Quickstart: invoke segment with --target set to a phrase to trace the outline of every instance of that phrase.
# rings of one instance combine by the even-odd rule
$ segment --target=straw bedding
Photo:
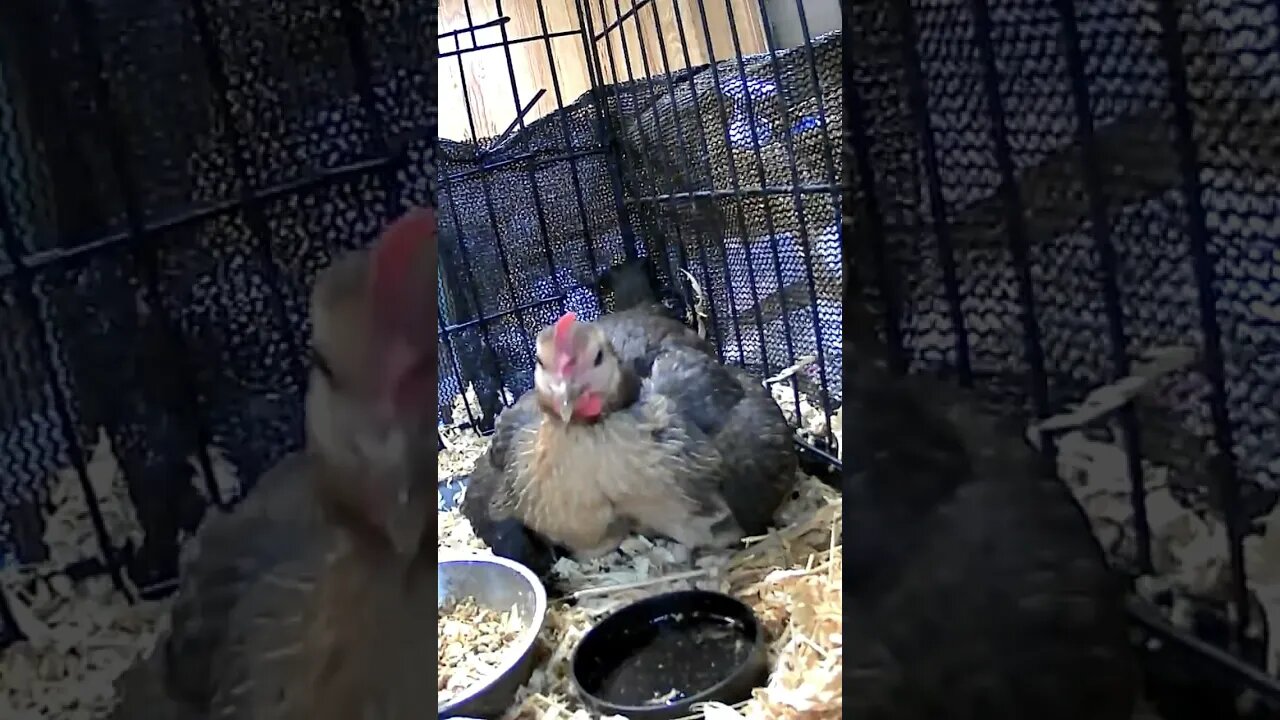
[[[700,555],[666,538],[631,537],[624,542],[620,552],[585,564],[562,558],[553,571],[574,602],[551,602],[541,639],[537,668],[505,718],[558,720],[591,718],[574,693],[568,673],[570,657],[579,640],[596,621],[616,607],[649,595],[689,587],[718,590],[736,596],[754,609],[768,634],[771,672],[767,686],[757,689],[750,700],[735,707],[710,705],[692,717],[806,720],[839,717],[842,703],[842,564],[840,495],[816,478],[800,472],[795,492],[775,516],[779,529],[767,535],[749,539],[741,550]],[[438,459],[441,479],[468,473],[488,444],[465,430],[445,430],[446,449]],[[438,526],[441,555],[490,552],[473,534],[467,520],[456,509],[439,513]],[[825,430],[817,404],[800,398],[805,429],[818,436]],[[781,403],[794,397],[790,392],[774,391]]]
[[[692,557],[687,550],[666,540],[635,537],[612,559],[584,565],[563,560],[555,571],[577,597],[576,605],[552,604],[542,640],[542,658],[509,718],[587,718],[567,684],[566,665],[576,642],[596,618],[618,604],[671,588],[695,586],[725,590],[745,600],[761,617],[770,635],[772,672],[768,685],[739,708],[702,707],[708,718],[838,718],[841,701],[841,588],[840,507],[838,494],[812,477],[801,477],[798,494],[779,513],[780,530],[732,555]],[[51,555],[46,563],[0,568],[0,584],[26,638],[0,652],[0,717],[22,720],[55,717],[65,720],[89,720],[105,716],[114,704],[112,682],[139,657],[149,654],[168,623],[168,601],[130,604],[102,576],[73,581],[61,569],[97,553],[88,511],[74,471],[67,469],[52,476],[45,540]],[[1213,595],[1223,581],[1228,562],[1222,523],[1203,507],[1187,508],[1171,499],[1163,468],[1145,462],[1148,507],[1157,562],[1157,574],[1140,582],[1139,590],[1148,595],[1166,587],[1183,596]],[[1116,562],[1127,559],[1131,524],[1123,448],[1082,429],[1068,429],[1058,439],[1060,472],[1091,516],[1096,532]],[[1263,531],[1245,541],[1252,588],[1270,628],[1280,626],[1280,510],[1257,522]],[[113,536],[121,540],[139,534],[122,476],[104,439],[91,455],[88,472]],[[448,448],[439,458],[440,477],[465,474],[488,443],[463,429],[445,430]],[[456,511],[438,517],[441,552],[487,552]],[[826,431],[814,404],[801,398],[802,432],[812,437]],[[232,493],[239,483],[224,462],[217,462],[218,483]],[[1280,633],[1270,633],[1269,671],[1280,669]],[[775,395],[786,410],[795,402],[791,391],[775,385]],[[1175,605],[1171,620],[1185,627],[1188,617]],[[841,418],[832,418],[832,432],[839,437]]]

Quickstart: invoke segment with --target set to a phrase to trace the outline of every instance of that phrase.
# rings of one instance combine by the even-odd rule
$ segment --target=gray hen
[[[488,453],[477,462],[462,508],[480,537],[502,552],[493,538],[522,526],[536,536],[587,558],[612,551],[630,531],[656,532],[693,547],[729,545],[745,534],[762,532],[794,481],[796,464],[791,429],[767,391],[747,373],[721,365],[706,342],[682,324],[643,307],[608,315],[592,323],[580,323],[571,312],[538,335],[535,387],[500,416]]]

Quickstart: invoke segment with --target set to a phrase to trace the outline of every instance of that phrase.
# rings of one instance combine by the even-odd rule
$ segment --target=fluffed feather
[[[625,369],[620,384],[635,386],[616,395],[624,400],[593,424],[568,424],[546,421],[533,389],[501,415],[489,449],[472,474],[462,508],[480,537],[492,545],[516,534],[515,519],[534,540],[520,544],[513,560],[541,554],[547,544],[561,545],[587,558],[613,549],[630,531],[656,532],[692,546],[729,545],[744,535],[762,532],[794,482],[796,466],[791,430],[770,394],[749,373],[720,364],[711,345],[677,321],[640,307],[599,318],[594,324],[604,335]]]

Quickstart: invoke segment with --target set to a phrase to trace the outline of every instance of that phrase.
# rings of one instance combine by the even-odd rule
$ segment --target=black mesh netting
[[[654,77],[602,88],[571,106],[503,138],[468,144],[442,142],[442,257],[442,314],[452,355],[442,345],[442,361],[453,369],[441,378],[441,417],[451,421],[456,394],[470,383],[481,407],[468,408],[479,419],[491,419],[501,390],[515,397],[532,386],[532,335],[568,308],[589,319],[606,310],[596,286],[605,269],[639,254],[653,258],[656,278],[691,308],[697,306],[696,293],[682,270],[695,277],[713,337],[725,359],[762,374],[778,372],[808,355],[817,361],[800,370],[800,385],[816,405],[838,406],[841,368],[841,270],[837,204],[841,116],[839,32],[803,48],[727,61],[664,75],[656,63]],[[603,127],[619,141],[622,159],[600,153]],[[615,182],[621,185],[624,214],[620,215]]]
[[[1268,489],[1280,481],[1280,451],[1274,407],[1280,380],[1280,295],[1277,215],[1280,105],[1276,105],[1274,11],[1227,0],[1171,4],[1180,31],[1167,43],[1157,4],[1075,2],[1082,66],[1075,85],[1059,5],[1048,0],[991,3],[989,45],[971,4],[918,0],[905,7],[886,2],[861,4],[854,11],[853,65],[890,253],[895,264],[904,344],[913,366],[956,367],[958,357],[940,229],[955,258],[955,289],[974,375],[987,390],[1025,400],[1028,375],[1016,263],[1007,246],[1008,225],[981,49],[991,47],[1029,254],[1030,274],[1051,405],[1073,400],[1112,377],[1110,311],[1121,318],[1129,356],[1168,345],[1201,348],[1206,340],[1193,247],[1196,232],[1205,233],[1225,360],[1225,386],[1240,478]],[[1209,402],[1212,368],[1203,363],[1176,375],[1139,403],[1144,455],[1173,469],[1173,480],[1202,485],[1214,438]],[[1099,169],[1095,188],[1086,184],[1075,101],[1086,90]],[[1087,189],[1104,198],[1114,263],[1097,251]],[[1178,106],[1189,108],[1191,143],[1179,144]],[[1186,175],[1178,164],[1191,151],[1201,166]],[[1109,309],[1105,289],[1110,276],[1119,302]],[[916,36],[901,10],[910,7]],[[1185,86],[1175,79],[1185,69]]]
[[[801,47],[726,61],[669,75],[633,80],[611,94],[612,115],[620,131],[628,205],[637,230],[655,239],[687,304],[696,302],[694,287],[677,268],[686,267],[705,296],[711,331],[726,359],[768,376],[808,356],[817,361],[798,372],[800,388],[829,410],[838,405],[841,385],[842,272],[837,179],[841,176],[840,134],[842,126],[841,35],[837,30]],[[631,62],[659,68],[668,60],[661,57]]]
[[[439,396],[442,422],[493,422],[503,393],[513,399],[532,386],[533,336],[568,308],[588,320],[601,312],[597,281],[603,272],[626,257],[618,215],[610,164],[599,139],[599,110],[587,98],[528,125],[505,140],[493,137],[477,145],[441,140],[440,280],[442,336]],[[475,393],[462,408],[471,417],[453,417],[458,393],[469,385]]]
[[[383,224],[409,206],[434,202],[435,42],[419,29],[435,26],[436,3],[360,0],[350,2],[225,0],[93,3],[88,0],[58,0],[45,3],[11,3],[0,9],[0,315],[5,337],[0,354],[0,556],[23,563],[44,557],[42,507],[58,474],[74,474],[103,436],[123,473],[146,537],[131,554],[134,579],[145,586],[173,577],[179,532],[199,522],[210,467],[230,465],[243,489],[301,438],[306,296],[313,274],[337,252],[370,242]]]

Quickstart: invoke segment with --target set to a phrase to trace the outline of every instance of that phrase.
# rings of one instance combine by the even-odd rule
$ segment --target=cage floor
[[[805,717],[838,717],[841,704],[841,617],[842,551],[836,542],[841,528],[840,494],[817,478],[801,473],[794,498],[779,511],[778,519],[784,529],[737,553],[695,554],[668,539],[633,536],[624,542],[620,552],[587,564],[561,558],[553,570],[561,586],[576,602],[571,606],[552,600],[542,639],[544,654],[530,682],[519,692],[518,705],[503,717],[564,720],[590,717],[576,699],[568,677],[568,663],[579,639],[598,619],[619,606],[659,592],[695,587],[732,593],[754,608],[770,634],[776,668],[791,668],[776,672],[764,693],[736,709],[747,717],[794,718],[797,702],[807,706]],[[441,557],[457,552],[490,552],[456,508],[443,498],[438,520]],[[489,443],[464,430],[446,435],[449,447],[439,458],[440,478],[467,474]],[[726,718],[740,717],[724,706],[717,711]]]
[[[0,654],[0,716],[18,718],[58,717],[73,720],[101,717],[114,705],[112,682],[140,655],[149,652],[166,625],[168,604],[162,601],[129,606],[102,576],[74,582],[59,570],[96,552],[86,508],[72,472],[59,473],[52,486],[59,511],[49,522],[50,563],[39,567],[8,567],[0,571],[0,579],[23,628],[33,639],[17,643]],[[1144,595],[1172,594],[1171,616],[1176,625],[1189,627],[1195,599],[1219,594],[1228,574],[1222,525],[1204,507],[1187,507],[1161,480],[1160,468],[1148,467],[1148,499],[1158,574],[1139,582]],[[839,555],[829,542],[840,521],[839,504],[822,483],[806,477],[802,496],[783,513],[800,542],[792,546],[817,558],[771,558],[772,567],[753,566],[735,581],[784,629],[790,596],[810,592],[814,607],[839,605]],[[1059,440],[1060,473],[1089,513],[1098,537],[1116,562],[1127,562],[1132,543],[1127,501],[1128,485],[1119,446],[1070,432]],[[564,615],[554,624],[548,652],[565,654],[589,613],[668,584],[656,579],[674,573],[725,568],[725,558],[697,561],[666,541],[635,540],[626,567],[566,566],[560,569],[583,591],[598,584],[638,583],[626,590],[589,592],[572,615]],[[1280,530],[1250,538],[1247,557],[1255,584],[1253,590],[1269,625],[1280,621]],[[119,473],[103,443],[91,457],[91,475],[109,521],[123,538],[135,525]],[[523,697],[534,717],[574,717],[570,697],[552,672]],[[440,455],[440,477],[465,474],[488,443],[467,431],[445,432],[451,448]],[[441,515],[442,548],[478,547],[464,520]],[[684,578],[673,583],[733,585],[732,575],[722,572],[714,577]],[[1267,659],[1273,671],[1278,660],[1273,632]],[[1262,522],[1269,530],[1280,524],[1279,509]],[[1145,707],[1138,717],[1154,720],[1157,716]],[[836,617],[815,618],[812,622],[840,622]],[[766,582],[772,572],[777,585]]]
[[[552,607],[543,640],[546,652],[540,657],[541,665],[519,697],[519,704],[505,719],[586,720],[591,717],[575,698],[567,676],[567,664],[576,642],[600,617],[619,606],[658,592],[693,587],[732,592],[746,601],[764,619],[770,633],[775,667],[791,671],[775,673],[766,689],[754,699],[736,706],[712,708],[691,718],[730,720],[746,718],[810,718],[838,716],[842,701],[840,656],[841,550],[834,543],[842,518],[838,494],[819,480],[802,474],[799,495],[779,511],[778,520],[782,528],[774,539],[786,538],[787,552],[766,548],[749,563],[741,564],[741,554],[692,557],[686,549],[668,540],[633,537],[625,544],[622,553],[585,565],[563,559],[555,572],[570,594],[578,597],[575,607]],[[458,486],[447,482],[442,487],[438,524],[441,555],[452,552],[490,552],[456,509]],[[465,431],[450,435],[439,461],[440,478],[465,476],[487,448],[488,441]],[[1133,720],[1165,720],[1144,700],[1140,700]],[[794,613],[804,606],[815,610]]]

